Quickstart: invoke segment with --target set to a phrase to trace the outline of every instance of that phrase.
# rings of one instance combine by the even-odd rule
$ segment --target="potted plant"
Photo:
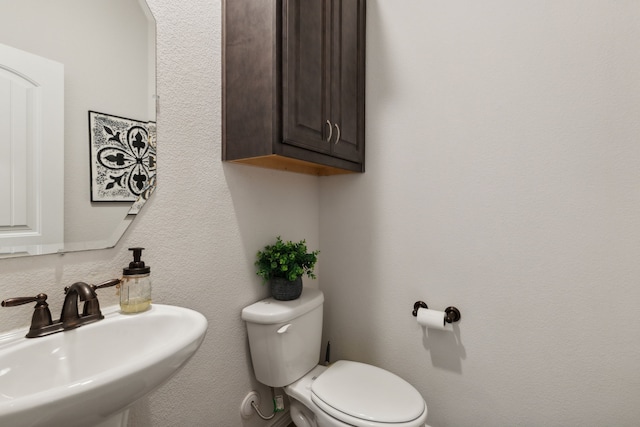
[[[295,243],[290,241],[284,242],[279,235],[274,245],[266,245],[262,251],[258,251],[256,260],[257,274],[266,282],[270,283],[272,297],[278,300],[293,300],[299,298],[302,292],[302,276],[306,274],[309,278],[315,278],[313,271],[319,251],[307,252],[306,240]]]

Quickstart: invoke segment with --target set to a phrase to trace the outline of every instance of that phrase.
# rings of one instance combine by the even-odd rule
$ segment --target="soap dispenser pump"
[[[138,247],[129,248],[133,253],[134,260],[130,263],[128,268],[123,268],[123,276],[120,285],[120,306],[123,313],[138,313],[147,310],[151,305],[151,291],[150,268],[141,259],[141,255],[144,248]]]

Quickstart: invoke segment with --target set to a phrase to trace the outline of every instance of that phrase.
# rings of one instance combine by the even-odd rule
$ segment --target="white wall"
[[[429,405],[428,423],[433,426],[634,426],[638,424],[640,321],[638,314],[640,263],[640,78],[640,10],[636,1],[506,1],[368,0],[367,56],[367,173],[321,180],[321,287],[327,295],[325,337],[331,340],[333,357],[369,361],[398,373],[417,387]],[[434,309],[457,305],[463,315],[453,335],[431,330],[426,335],[410,314],[416,300],[424,300]]]
[[[134,408],[131,415],[131,427],[265,426],[257,417],[245,422],[240,417],[239,406],[246,393],[253,389],[261,390],[264,413],[271,408],[266,388],[257,384],[252,375],[244,324],[240,318],[241,308],[266,296],[268,292],[254,272],[255,252],[280,234],[287,239],[307,239],[310,247],[319,246],[319,186],[317,178],[264,170],[240,165],[222,164],[220,150],[220,86],[221,6],[219,0],[193,0],[188,2],[154,0],[149,2],[158,22],[158,91],[161,101],[158,123],[158,189],[116,249],[38,257],[0,260],[0,299],[46,292],[55,318],[60,314],[63,287],[79,280],[95,283],[100,280],[119,276],[131,258],[126,248],[139,245],[146,247],[145,257],[152,270],[154,302],[190,307],[202,312],[209,319],[209,330],[201,349],[180,374]],[[0,332],[29,325],[31,307],[0,308]],[[117,303],[111,289],[100,292],[102,305]]]
[[[220,163],[220,2],[216,0],[152,0],[150,4],[158,20],[159,93],[162,101],[159,117],[159,189],[116,249],[54,256],[0,260],[0,292],[3,297],[49,292],[55,317],[61,305],[61,288],[77,280],[96,281],[118,275],[129,256],[127,246],[147,246],[146,260],[152,268],[155,302],[189,306],[205,313],[211,325],[199,353],[179,375],[132,411],[133,426],[260,426],[268,423],[241,421],[237,409],[246,392],[257,386],[252,378],[241,308],[267,294],[253,273],[253,254],[275,234],[306,239],[321,250],[321,279],[326,298],[326,331],[334,356],[369,361],[392,370],[412,382],[428,400],[431,426],[620,426],[637,424],[640,383],[638,368],[640,321],[637,317],[640,235],[639,219],[640,146],[634,142],[638,134],[638,55],[634,48],[640,28],[636,3],[590,0],[554,2],[530,1],[436,2],[428,0],[368,0],[367,174],[317,179]],[[464,316],[453,334],[423,333],[410,315],[413,302],[424,298],[434,309],[456,304]],[[0,308],[0,329],[28,325],[30,308]],[[102,293],[104,302],[116,300]]]

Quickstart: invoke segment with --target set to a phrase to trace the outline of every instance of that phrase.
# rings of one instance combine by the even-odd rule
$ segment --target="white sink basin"
[[[79,328],[39,338],[24,338],[27,329],[0,336],[0,426],[23,427],[54,426],[77,427],[125,425],[129,407],[137,400],[159,386],[183,367],[199,347],[206,333],[207,322],[204,316],[190,309],[155,304],[145,313],[127,315],[120,313],[117,307],[103,310],[106,319]]]

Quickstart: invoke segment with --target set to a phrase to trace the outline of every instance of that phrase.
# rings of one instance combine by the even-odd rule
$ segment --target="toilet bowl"
[[[363,363],[348,361],[339,361],[328,367],[319,365],[298,381],[283,388],[292,401],[292,419],[297,427],[423,427],[426,421],[427,409],[425,402],[415,388],[399,377],[385,370]],[[295,420],[304,414],[306,423],[297,424]]]
[[[329,366],[318,365],[322,327],[322,309],[324,298],[320,290],[305,288],[301,297],[292,301],[279,301],[269,298],[242,309],[242,317],[247,326],[251,356],[256,377],[261,383],[274,387],[282,387],[290,399],[292,420],[297,427],[424,427],[427,416],[427,406],[419,392],[405,380],[386,370],[367,364],[351,361],[338,361]]]

